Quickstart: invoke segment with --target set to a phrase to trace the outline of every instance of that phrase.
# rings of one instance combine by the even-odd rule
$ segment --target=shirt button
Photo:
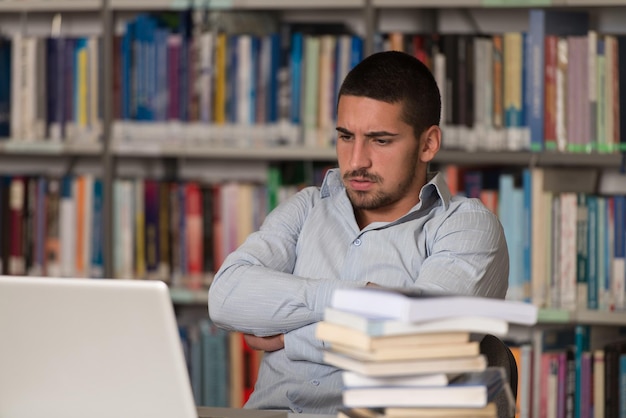
[[[317,380],[313,380],[312,379],[311,384],[315,386],[319,386],[320,382]]]
[[[353,243],[356,246],[360,246],[362,242],[359,238],[358,238],[354,240]]]

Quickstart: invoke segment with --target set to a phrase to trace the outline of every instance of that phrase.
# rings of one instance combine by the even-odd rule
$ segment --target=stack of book
[[[334,292],[331,305],[326,309],[324,319],[316,327],[316,337],[325,342],[324,361],[341,369],[344,383],[342,416],[355,418],[374,417],[498,417],[494,398],[504,392],[513,412],[515,403],[505,372],[502,368],[488,366],[486,358],[481,354],[477,335],[488,334],[502,337],[508,333],[509,323],[529,325],[536,323],[538,310],[533,304],[477,297],[419,294],[413,290],[369,288],[339,289]]]

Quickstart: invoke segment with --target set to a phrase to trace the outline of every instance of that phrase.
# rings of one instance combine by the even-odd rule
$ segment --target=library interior
[[[0,0],[0,417],[65,416],[151,416],[268,418],[301,415],[309,418],[530,417],[626,418],[626,0],[91,0]],[[338,95],[346,75],[369,55],[399,50],[420,60],[433,75],[441,95],[441,145],[427,169],[442,175],[453,199],[476,199],[497,217],[506,241],[509,269],[507,294],[502,300],[473,295],[420,295],[395,289],[336,289],[328,306],[317,307],[315,360],[342,376],[341,407],[333,411],[302,410],[297,406],[267,410],[245,409],[266,358],[277,354],[252,348],[243,333],[214,324],[209,314],[209,289],[224,260],[265,224],[266,216],[309,186],[321,187],[329,170],[338,167]],[[84,385],[84,400],[71,407],[44,394],[63,394],[65,384],[74,391]],[[141,379],[109,380],[109,369],[140,375]],[[98,401],[110,389],[115,401],[98,415]],[[109,358],[114,365],[92,369],[85,364]],[[286,400],[297,405],[299,395],[286,390]]]

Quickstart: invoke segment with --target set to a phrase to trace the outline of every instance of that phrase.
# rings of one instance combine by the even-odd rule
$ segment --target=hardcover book
[[[496,299],[474,296],[465,296],[438,294],[427,294],[416,289],[376,288],[363,288],[341,289],[335,290],[331,302],[332,307],[358,313],[380,316],[410,322],[419,322],[444,318],[459,317],[469,314],[503,319],[509,322],[525,325],[534,325],[537,320],[537,307],[529,303]]]

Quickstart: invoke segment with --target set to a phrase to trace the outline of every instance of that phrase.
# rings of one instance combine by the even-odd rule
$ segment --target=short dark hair
[[[425,64],[413,56],[403,52],[395,51],[386,51],[373,54],[365,58],[348,73],[339,90],[338,99],[345,95],[365,97],[389,103],[403,103],[403,121],[412,126],[417,139],[430,126],[439,125],[441,116],[441,100],[439,88],[431,72]]]

